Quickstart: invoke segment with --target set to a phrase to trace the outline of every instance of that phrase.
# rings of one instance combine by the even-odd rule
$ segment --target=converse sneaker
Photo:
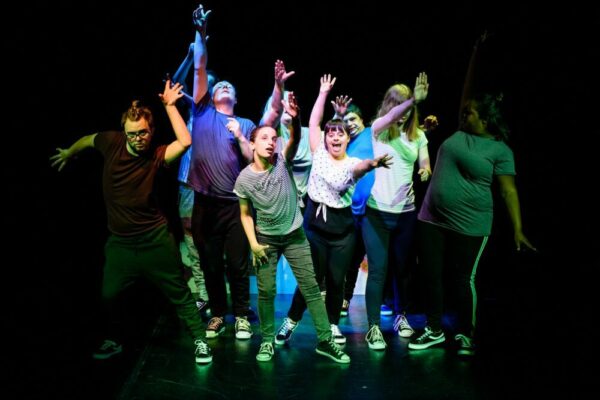
[[[384,304],[382,304],[380,308],[380,315],[385,316],[389,316],[393,315],[394,311],[391,308]]]
[[[274,354],[274,350],[273,345],[271,342],[265,342],[261,343],[259,351],[256,356],[256,360],[261,362],[270,361],[272,358]]]
[[[249,321],[245,318],[247,317],[236,317],[235,328],[235,335],[237,339],[250,339],[253,333]]]
[[[334,324],[331,324],[331,330],[333,339],[336,344],[345,344],[346,342],[346,338],[341,332],[338,326]]]
[[[462,334],[458,334],[455,336],[455,340],[458,346],[457,353],[460,356],[473,356],[475,353],[475,347],[472,339]]]
[[[108,340],[104,340],[103,344],[92,354],[94,359],[102,360],[107,359],[113,356],[122,352],[122,346],[114,341]]]
[[[376,350],[384,350],[387,346],[382,333],[378,325],[373,324],[367,333],[365,339],[367,341],[369,348]]]
[[[327,357],[338,363],[346,364],[350,362],[350,357],[340,349],[340,347],[334,342],[333,337],[329,340],[323,341],[318,344],[316,351],[319,354]]]
[[[200,339],[196,339],[194,343],[196,344],[195,353],[195,359],[196,363],[203,364],[210,363],[212,360],[212,352],[209,346],[204,340]]]
[[[426,327],[423,333],[419,336],[410,340],[408,347],[410,349],[416,350],[425,349],[445,341],[445,336],[443,330],[433,331],[430,327]]]
[[[404,314],[400,314],[396,316],[393,327],[398,333],[399,337],[409,338],[415,333]]]
[[[283,322],[277,333],[274,342],[278,345],[282,345],[290,339],[293,332],[297,327],[298,323],[291,320],[290,318],[286,317]]]
[[[208,301],[206,301],[201,298],[200,298],[196,301],[196,305],[199,312],[205,312],[205,311],[208,307]]]
[[[213,338],[217,337],[222,333],[225,331],[224,317],[214,317],[209,320],[206,331],[206,337],[209,338]]]
[[[345,299],[343,301],[342,308],[340,314],[342,316],[347,316],[348,314],[349,307],[350,301]]]

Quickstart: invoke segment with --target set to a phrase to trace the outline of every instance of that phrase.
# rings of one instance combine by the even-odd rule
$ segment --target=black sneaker
[[[102,360],[107,359],[122,352],[122,346],[114,341],[108,340],[104,340],[104,342],[93,354],[94,359]]]
[[[282,345],[290,339],[293,332],[297,327],[298,323],[291,320],[290,318],[286,317],[284,320],[277,333],[274,342],[278,345]]]
[[[422,334],[410,340],[408,347],[410,349],[417,350],[426,349],[437,344],[445,342],[445,336],[442,330],[435,331],[431,330],[431,328],[427,326]]]
[[[196,339],[194,342],[196,346],[195,351],[195,361],[200,364],[204,364],[212,362],[212,352],[208,344],[204,340],[200,339]]]
[[[454,337],[457,344],[457,354],[460,356],[465,356],[469,357],[475,355],[475,346],[473,342],[473,339],[462,334],[458,334]]]
[[[208,307],[208,301],[207,301],[200,298],[196,301],[196,305],[197,307],[199,312],[206,312],[206,310]]]
[[[350,362],[350,357],[340,349],[340,348],[334,341],[332,337],[330,340],[323,341],[319,343],[316,349],[316,353],[327,357],[338,363],[346,364]]]
[[[213,338],[217,337],[222,333],[225,331],[224,317],[212,317],[208,323],[208,325],[206,331],[206,337],[209,338]]]

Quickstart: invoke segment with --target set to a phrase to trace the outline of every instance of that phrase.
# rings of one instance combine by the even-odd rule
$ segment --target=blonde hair
[[[376,118],[386,115],[392,108],[413,97],[412,89],[406,85],[402,84],[394,84],[387,90],[381,103],[377,111]],[[399,137],[402,131],[405,131],[409,140],[412,141],[418,139],[418,113],[416,104],[400,128],[397,124],[393,124],[385,131],[390,140]]]

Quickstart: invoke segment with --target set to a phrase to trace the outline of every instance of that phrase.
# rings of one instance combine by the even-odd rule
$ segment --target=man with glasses
[[[103,179],[103,188],[108,220],[108,227],[111,234],[105,246],[105,261],[102,294],[103,301],[110,323],[104,342],[93,355],[95,359],[108,359],[122,351],[115,316],[118,295],[139,277],[143,277],[159,287],[176,309],[178,315],[194,339],[195,349],[195,359],[197,363],[208,363],[212,361],[211,349],[203,339],[204,335],[202,323],[191,294],[181,272],[181,263],[177,246],[173,236],[168,230],[166,219],[158,208],[154,190],[154,182],[158,170],[177,160],[191,144],[191,137],[184,121],[174,103],[183,96],[180,83],[171,87],[171,82],[167,81],[161,98],[177,139],[168,145],[151,146],[154,129],[152,112],[137,101],[122,115],[121,122],[124,132],[110,131],[83,136],[67,149],[57,148],[58,153],[51,157],[52,165],[61,171],[70,159],[85,149],[94,147],[104,156]]]

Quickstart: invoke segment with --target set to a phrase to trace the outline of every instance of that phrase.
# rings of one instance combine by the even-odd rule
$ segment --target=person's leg
[[[228,221],[227,231],[224,243],[227,267],[227,275],[230,287],[232,302],[233,312],[236,317],[247,317],[250,303],[249,294],[249,267],[250,247],[241,222],[239,204],[237,201],[224,207],[220,218]]]
[[[227,301],[224,271],[224,227],[219,215],[220,208],[215,201],[199,194],[195,193],[194,204],[192,218],[192,230],[194,242],[199,252],[200,258],[200,264],[203,271],[207,290],[210,300],[210,304],[213,316],[223,318],[227,311]]]
[[[457,334],[461,334],[472,338],[476,325],[477,296],[476,283],[476,275],[480,260],[488,240],[488,236],[482,237],[474,237],[463,235],[453,232],[450,240],[448,252],[452,261],[449,280],[452,292],[455,296],[456,300],[457,322],[455,329]]]
[[[255,266],[258,290],[258,310],[262,340],[264,342],[273,342],[275,334],[275,306],[277,265],[281,252],[277,242],[273,239],[266,236],[258,235],[257,239],[259,243],[269,245],[269,248],[265,249],[268,258],[268,262],[262,265]]]
[[[327,259],[327,289],[326,306],[330,323],[338,326],[344,297],[344,282],[348,267],[352,260],[354,254],[355,234],[354,229],[346,234],[335,239],[326,241],[327,250],[328,254]]]
[[[302,295],[313,320],[319,341],[322,341],[331,339],[331,332],[326,310],[317,282],[312,261],[310,246],[302,228],[300,228],[286,236],[286,243],[283,253],[288,261],[296,279]]]
[[[194,200],[194,192],[192,188],[186,184],[180,182],[179,189],[179,214],[182,225],[183,233],[182,247],[185,248],[185,256],[182,250],[182,260],[185,266],[190,268],[194,284],[196,288],[196,300],[208,301],[209,297],[206,289],[203,271],[200,266],[200,260],[198,251],[193,241],[192,228],[192,216]]]
[[[394,308],[397,313],[405,313],[409,304],[408,283],[411,271],[407,262],[407,257],[412,244],[415,231],[416,219],[416,211],[405,213],[400,214],[395,228],[392,232],[390,239],[390,270],[394,270],[395,284],[393,286],[395,289],[394,295],[395,301]]]

